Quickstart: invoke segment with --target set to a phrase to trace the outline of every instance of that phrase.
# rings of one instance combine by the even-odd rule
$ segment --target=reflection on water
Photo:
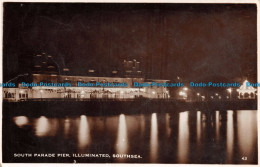
[[[189,146],[189,131],[188,120],[189,112],[185,111],[187,112],[183,112],[179,113],[179,126],[178,143],[178,162],[181,163],[187,163],[188,158]]]
[[[197,130],[197,143],[199,144],[201,140],[201,112],[199,111],[197,111],[197,126],[196,124]]]
[[[205,132],[206,128],[206,114],[202,114],[202,131]]]
[[[157,114],[155,113],[153,113],[151,117],[151,131],[150,146],[150,156],[151,162],[155,162],[157,161],[158,147],[158,129],[157,118]]]
[[[69,134],[70,127],[71,123],[69,119],[67,117],[64,121],[64,137],[67,138]]]
[[[40,116],[42,117],[38,118],[38,120],[36,120],[35,127],[35,135],[39,137],[48,135],[48,131],[49,132],[51,128],[51,124],[50,124],[48,119],[44,116]]]
[[[216,141],[219,142],[220,138],[220,123],[219,120],[220,122],[219,115],[219,111],[216,111]]]
[[[229,110],[227,112],[227,163],[231,163],[232,162],[233,154],[234,138],[234,133],[233,118],[233,111]]]
[[[39,137],[54,136],[56,135],[58,128],[59,124],[58,119],[53,119],[55,118],[50,119],[45,117],[46,116],[41,116],[41,117],[35,120],[34,127],[35,131],[35,135]]]
[[[7,149],[19,142],[19,147],[13,147],[20,150],[14,150],[10,154],[27,150],[28,145],[22,143],[26,141],[34,141],[37,145],[30,145],[31,152],[38,152],[38,150],[49,153],[55,150],[59,153],[64,151],[70,153],[84,153],[123,154],[129,154],[140,155],[143,159],[126,159],[122,158],[118,159],[98,159],[99,162],[141,162],[145,163],[149,162],[164,163],[239,163],[257,164],[257,111],[253,110],[243,110],[235,111],[229,110],[227,111],[191,111],[167,113],[160,113],[133,115],[99,116],[88,116],[84,115],[76,117],[56,118],[48,118],[44,116],[37,118],[30,118],[23,116],[18,116],[11,119],[13,126],[9,130],[8,134],[13,135],[10,145],[5,145]],[[80,159],[81,162],[89,162],[89,159]],[[20,133],[11,133],[16,130]],[[241,160],[242,157],[247,160]],[[60,145],[55,147],[58,143]]]
[[[118,130],[117,135],[116,148],[116,153],[122,154],[126,154],[128,150],[128,142],[127,131],[125,115],[123,114],[122,113],[119,117]]]
[[[83,149],[90,144],[91,141],[90,132],[88,121],[86,116],[85,115],[81,115],[80,118],[80,122],[78,134],[78,146],[81,150]]]
[[[167,139],[169,137],[171,133],[170,120],[170,114],[168,113],[166,113],[166,129]]]
[[[22,127],[29,124],[29,119],[27,117],[23,116],[16,116],[18,117],[14,117],[13,120],[16,125],[21,128]]]
[[[141,134],[144,134],[145,130],[145,118],[143,114],[141,116],[140,122],[141,120],[140,125],[141,123]]]
[[[250,164],[253,160],[253,156],[252,151],[253,153],[256,148],[257,150],[257,145],[254,143],[257,143],[257,112],[250,110],[245,111],[239,110],[241,111],[237,111],[237,122],[238,122],[237,126],[238,132],[238,144],[239,152],[241,156],[241,159],[244,163],[249,162]],[[245,161],[245,158],[246,159],[248,160]],[[243,157],[244,160],[242,160]]]

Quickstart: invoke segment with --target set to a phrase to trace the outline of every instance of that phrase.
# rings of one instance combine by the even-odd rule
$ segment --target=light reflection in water
[[[81,115],[80,117],[80,121],[78,135],[78,145],[80,149],[83,149],[90,144],[91,141],[90,130],[87,118],[85,115]]]
[[[220,136],[220,125],[219,120],[220,122],[219,117],[219,111],[216,111],[216,141],[219,142]]]
[[[233,112],[232,110],[228,110],[227,113],[227,163],[232,163],[233,154],[234,138],[234,133],[233,118]]]
[[[35,135],[40,137],[43,136],[47,136],[51,128],[51,126],[48,119],[44,116],[42,116],[36,120],[35,129]]]
[[[155,162],[157,161],[158,145],[158,129],[157,114],[155,113],[153,113],[151,117],[151,131],[150,146],[150,158],[151,162]]]
[[[145,118],[143,114],[141,116],[141,133],[143,136],[145,129]]]
[[[47,118],[44,116],[39,117],[41,118],[36,119],[34,123],[35,135],[39,137],[51,136],[55,136],[58,128],[59,126],[59,124],[58,119],[54,118],[50,119],[51,118]]]
[[[201,112],[199,111],[197,111],[197,143],[200,143],[201,137]]]
[[[255,163],[257,143],[257,112],[248,110],[236,111],[229,110],[222,115],[222,112],[218,111],[215,112],[215,119],[211,121],[216,125],[211,129],[209,121],[206,123],[207,115],[201,111],[196,111],[196,117],[189,116],[189,112],[180,112],[178,122],[173,123],[174,129],[178,123],[178,133],[174,131],[170,132],[167,128],[165,130],[165,135],[159,136],[159,128],[162,124],[162,129],[170,127],[169,114],[163,115],[154,113],[148,116],[146,115],[134,116],[128,116],[122,115],[118,116],[96,117],[82,116],[75,119],[70,117],[66,118],[47,118],[43,116],[39,118],[29,118],[21,116],[17,117],[13,117],[12,122],[18,127],[29,125],[33,127],[35,133],[33,137],[44,143],[41,145],[45,145],[48,152],[48,145],[54,140],[43,140],[40,138],[47,136],[53,136],[56,141],[62,141],[67,136],[71,135],[68,141],[78,143],[77,148],[73,145],[63,145],[72,151],[78,148],[80,153],[87,153],[93,144],[93,148],[104,141],[103,135],[105,134],[107,141],[115,144],[115,153],[137,154],[136,149],[130,149],[130,141],[139,146],[145,151],[150,150],[149,155],[143,155],[146,161],[148,157],[151,162],[165,163],[165,160],[160,158],[167,156],[169,152],[174,152],[174,156],[177,148],[177,163],[193,163],[198,161],[193,159],[193,155],[198,153],[197,158],[201,158],[201,155],[208,153],[208,147],[203,146],[216,135],[216,140],[220,140],[216,146],[216,151],[212,152],[212,156],[217,158],[213,161],[206,161],[217,163],[223,160],[219,154],[225,155],[227,163]],[[173,139],[176,135],[178,143],[170,142],[171,147],[167,147],[161,146],[166,150],[160,151],[160,144],[165,144],[166,139]],[[189,126],[196,126],[196,135],[189,134]],[[147,142],[147,137],[139,137],[131,139],[137,135],[147,134],[147,129],[150,137]],[[247,161],[240,160],[233,161],[238,158],[241,159],[243,156],[247,157]],[[112,149],[106,150],[106,147],[101,146],[104,151],[109,153]],[[197,148],[192,142],[197,138]],[[167,162],[176,162],[176,160],[173,156],[173,160],[167,160]],[[161,117],[165,118],[165,125],[160,119]],[[189,154],[190,149],[195,154]],[[21,130],[22,133],[27,133],[27,131]],[[118,159],[118,161],[125,160],[130,159]],[[237,120],[233,117],[237,114]],[[140,124],[135,122],[140,120]],[[73,131],[74,127],[77,130]],[[171,133],[170,137],[166,138]],[[221,117],[223,117],[221,122]],[[145,144],[142,143],[149,142]]]
[[[170,117],[169,113],[166,113],[166,129],[167,139],[169,137],[171,133],[170,122]]]
[[[201,115],[203,116],[201,117],[202,121],[202,127],[203,133],[205,131],[206,127],[206,122],[208,118],[207,117],[205,113]]]
[[[248,163],[252,162],[253,157],[252,154],[253,153],[255,148],[257,148],[257,112],[252,110],[243,110],[241,111],[237,111],[237,119],[238,139],[238,145],[239,151],[242,157],[247,157],[247,159],[246,163]]]
[[[126,154],[128,151],[128,144],[127,131],[125,115],[123,114],[122,113],[119,117],[119,122],[118,126],[117,139],[115,147],[116,153],[122,154]]]
[[[18,117],[14,117],[13,120],[16,125],[20,128],[24,126],[29,124],[29,119],[27,117],[23,116],[16,116]]]
[[[179,113],[179,125],[178,142],[178,162],[181,163],[187,163],[188,158],[189,142],[189,134],[188,117],[188,111],[184,112]]]
[[[69,134],[70,125],[70,121],[67,117],[64,122],[64,134],[65,138],[67,138]]]

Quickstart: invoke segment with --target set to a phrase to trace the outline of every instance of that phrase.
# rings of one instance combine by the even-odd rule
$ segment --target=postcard
[[[2,74],[3,80],[0,84],[2,91],[2,160],[3,164],[20,163],[89,164],[123,163],[132,164],[217,164],[258,165],[258,115],[257,104],[259,83],[257,77],[257,3],[129,3],[53,2],[3,2]]]

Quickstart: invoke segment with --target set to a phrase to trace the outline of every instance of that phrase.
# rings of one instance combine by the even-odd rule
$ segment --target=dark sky
[[[136,59],[140,61],[144,72],[147,78],[174,79],[178,76],[190,81],[222,80],[240,78],[247,76],[255,79],[257,71],[256,36],[256,5],[252,4],[149,4],[91,4],[85,3],[81,4],[47,3],[4,3],[4,48],[3,52],[4,64],[4,80],[8,80],[16,75],[30,71],[33,55],[44,52],[52,55],[61,67],[67,67],[71,69],[72,74],[85,75],[89,68],[94,68],[104,76],[109,73],[126,59]]]

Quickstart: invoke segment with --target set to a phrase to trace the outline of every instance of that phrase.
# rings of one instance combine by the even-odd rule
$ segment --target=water
[[[48,118],[44,116],[37,118],[32,118],[24,116],[16,116],[9,119],[5,119],[3,131],[3,140],[4,162],[75,162],[79,163],[84,162],[102,162],[165,163],[180,163],[241,164],[257,164],[257,111],[253,110],[239,110],[237,111],[229,110],[227,111],[216,111],[208,112],[196,111],[190,112],[190,111],[167,113],[157,113],[137,115],[97,116],[92,116],[82,115],[77,117],[55,118]],[[55,157],[34,157],[35,153],[55,154]],[[103,157],[79,157],[87,154],[104,154]],[[135,158],[113,158],[113,155],[118,157],[126,155],[124,154],[135,156]],[[25,153],[32,154],[32,157],[26,157]],[[57,154],[64,154],[64,157],[57,157]]]

